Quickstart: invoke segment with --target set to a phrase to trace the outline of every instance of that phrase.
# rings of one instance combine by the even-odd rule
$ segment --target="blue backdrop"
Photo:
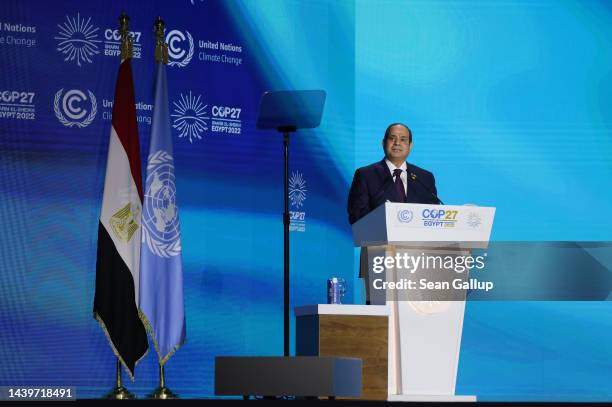
[[[292,306],[325,301],[325,280],[332,276],[344,277],[351,283],[346,302],[361,302],[363,293],[355,275],[356,263],[345,212],[346,196],[354,168],[381,159],[380,140],[387,123],[399,120],[412,126],[415,142],[411,161],[435,172],[442,199],[448,203],[474,203],[498,207],[493,236],[495,240],[612,240],[610,228],[612,157],[612,11],[606,2],[297,1],[121,1],[108,4],[71,1],[9,0],[0,11],[0,343],[0,385],[74,385],[80,397],[97,397],[113,385],[114,357],[92,315],[97,232],[118,57],[117,17],[125,9],[136,44],[133,64],[142,155],[148,150],[153,83],[153,21],[159,14],[166,21],[170,55],[168,74],[183,248],[188,343],[166,364],[168,386],[185,397],[212,396],[214,355],[282,355],[282,142],[276,134],[256,131],[254,124],[260,94],[266,89],[325,89],[328,94],[322,127],[303,132],[292,140]],[[481,400],[612,400],[612,311],[610,303],[509,302],[467,304],[457,390],[459,394],[477,394]],[[137,380],[128,387],[141,397],[157,386],[156,357],[149,355],[136,369]]]

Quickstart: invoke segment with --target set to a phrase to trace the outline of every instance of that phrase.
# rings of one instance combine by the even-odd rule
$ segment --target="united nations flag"
[[[174,166],[165,65],[161,61],[157,65],[153,116],[150,146],[147,163],[144,199],[142,211],[142,236],[140,272],[140,305],[141,316],[157,352],[161,367],[183,343],[186,335],[184,308],[182,264],[179,213],[175,183]]]

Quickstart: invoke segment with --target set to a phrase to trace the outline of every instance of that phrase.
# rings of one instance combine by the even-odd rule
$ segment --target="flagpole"
[[[134,395],[130,392],[124,387],[122,386],[121,369],[121,363],[119,359],[120,358],[116,358],[116,384],[115,388],[106,394],[104,398],[109,399],[134,399]]]
[[[164,65],[168,63],[168,46],[164,41],[164,31],[165,29],[163,20],[158,16],[154,23],[154,29],[156,42],[155,51],[155,64],[164,64]],[[164,364],[159,361],[159,387],[154,392],[149,395],[149,398],[156,399],[175,399],[179,397],[165,386]]]
[[[159,387],[152,393],[147,397],[153,399],[175,399],[179,397],[165,386],[164,365],[160,363],[159,366]]]
[[[132,44],[128,32],[129,17],[122,10],[119,20],[121,39],[121,60],[132,57]],[[121,362],[118,356],[116,358],[116,384],[114,389],[113,389],[105,395],[105,399],[133,399],[135,398],[134,394],[130,392],[122,385],[121,368]]]

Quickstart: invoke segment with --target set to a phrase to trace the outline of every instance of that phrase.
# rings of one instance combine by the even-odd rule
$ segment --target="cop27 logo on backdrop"
[[[193,38],[189,32],[185,30],[186,36],[182,31],[176,30],[171,30],[166,34],[165,40],[168,45],[169,66],[185,67],[192,59],[194,52],[194,42]]]
[[[80,68],[84,62],[93,63],[91,57],[99,53],[98,44],[103,41],[97,39],[99,28],[91,25],[91,18],[81,18],[79,12],[75,17],[70,17],[66,14],[66,21],[62,24],[57,24],[60,30],[58,34],[55,38],[58,42],[57,50],[64,55],[64,61],[69,62],[75,62]]]
[[[307,190],[306,186],[306,182],[303,176],[303,174],[298,171],[297,172],[293,172],[289,180],[289,198],[292,206],[298,209],[301,207],[306,199],[306,194]]]
[[[178,131],[179,138],[188,138],[190,143],[195,139],[201,139],[204,132],[208,130],[208,121],[210,118],[207,114],[207,104],[204,104],[201,95],[194,96],[190,90],[188,95],[180,94],[180,100],[173,102],[174,108],[172,115],[173,121],[172,127]]]
[[[147,169],[148,175],[146,181],[145,203],[143,207],[142,220],[143,228],[142,240],[155,255],[166,258],[180,255],[181,245],[178,215],[178,209],[176,205],[176,193],[173,160],[171,155],[162,149],[150,156]]]
[[[97,103],[94,94],[89,90],[87,90],[87,96],[83,91],[76,89],[69,90],[64,93],[63,87],[55,95],[53,107],[55,114],[58,119],[64,126],[71,127],[75,126],[81,128],[88,126],[95,118],[97,111]]]
[[[289,180],[289,198],[291,206],[294,209],[289,211],[290,221],[289,230],[296,232],[306,232],[306,213],[304,209],[298,210],[303,206],[306,199],[307,188],[306,181],[302,173],[297,171],[291,173]]]
[[[108,28],[104,30],[104,56],[117,57],[121,55],[121,39],[120,30]],[[137,59],[142,58],[142,45],[140,41],[142,33],[138,31],[129,31],[129,35],[133,41],[132,58]]]

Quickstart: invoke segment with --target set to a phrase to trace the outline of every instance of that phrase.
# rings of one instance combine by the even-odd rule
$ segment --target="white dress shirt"
[[[387,159],[385,157],[385,162],[387,165],[392,176],[393,177],[393,174],[394,170],[398,168],[402,170],[401,175],[400,173],[400,178],[402,181],[404,187],[404,191],[407,196],[407,167],[406,162],[403,162],[401,166],[397,167],[391,162]],[[395,178],[393,178],[393,180],[395,183]]]

